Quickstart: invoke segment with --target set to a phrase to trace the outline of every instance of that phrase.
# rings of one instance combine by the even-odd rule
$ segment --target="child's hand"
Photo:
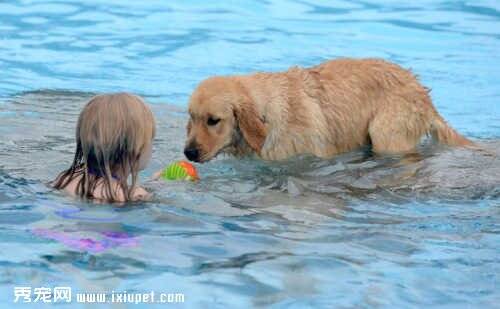
[[[135,201],[151,201],[153,196],[153,194],[145,190],[144,188],[140,187],[135,187],[133,194],[132,200]]]
[[[161,176],[161,175],[163,172],[163,170],[160,170],[156,172],[152,175],[151,179],[154,180],[158,180]]]

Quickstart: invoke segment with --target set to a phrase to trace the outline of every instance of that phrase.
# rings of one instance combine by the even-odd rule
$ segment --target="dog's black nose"
[[[198,161],[199,157],[199,152],[197,148],[185,148],[184,153],[187,158],[191,161]]]

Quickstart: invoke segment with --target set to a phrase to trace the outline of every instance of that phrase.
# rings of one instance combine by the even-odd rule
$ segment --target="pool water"
[[[148,292],[185,293],[185,303],[175,305],[188,308],[258,307],[371,308],[498,308],[500,293],[500,9],[499,1],[422,1],[404,5],[391,1],[230,1],[213,5],[210,1],[125,1],[21,0],[0,2],[0,307],[12,308],[15,286],[44,287],[69,286],[73,292]],[[365,149],[324,161],[306,155],[275,163],[224,157],[198,167],[202,180],[198,183],[148,181],[149,175],[182,156],[188,96],[199,81],[211,75],[283,70],[292,65],[308,66],[341,56],[385,58],[412,69],[429,88],[437,109],[452,126],[490,151],[481,152],[423,144],[419,154],[403,156],[375,156]],[[84,203],[49,189],[46,184],[73,160],[75,123],[82,106],[94,93],[128,91],[144,96],[151,105],[159,125],[151,165],[140,175],[145,186],[155,194],[154,202],[122,207]],[[58,304],[63,307],[86,306],[74,302]]]

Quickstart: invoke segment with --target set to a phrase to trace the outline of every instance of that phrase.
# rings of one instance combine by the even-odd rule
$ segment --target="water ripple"
[[[67,1],[13,1],[0,2],[0,285],[0,303],[11,303],[12,286],[67,285],[83,291],[99,290],[158,291],[165,286],[186,294],[190,307],[211,307],[215,298],[225,307],[431,307],[495,307],[498,298],[500,165],[499,120],[500,7],[497,1],[422,1],[412,4],[366,0],[354,1],[265,0],[219,3],[188,1],[179,2]],[[375,157],[366,149],[325,161],[303,155],[280,164],[222,158],[198,168],[203,179],[199,184],[147,182],[148,175],[181,156],[186,120],[185,104],[196,83],[210,75],[282,70],[292,65],[308,66],[338,56],[384,57],[412,69],[432,91],[432,97],[440,113],[458,130],[479,140],[480,144],[496,153],[497,157],[462,149],[449,149],[424,145],[420,155]],[[126,90],[147,97],[159,122],[152,164],[140,177],[156,195],[153,203],[122,208],[109,205],[89,205],[49,189],[45,184],[70,163],[74,149],[74,129],[79,110],[94,93]]]

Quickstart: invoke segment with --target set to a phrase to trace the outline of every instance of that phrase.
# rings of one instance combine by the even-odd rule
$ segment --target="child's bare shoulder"
[[[109,191],[106,186],[104,180],[99,180],[91,193],[92,197],[96,200],[101,201],[106,201],[110,199],[109,195]],[[147,201],[152,198],[152,194],[147,191],[143,188],[137,185],[132,191],[131,201]],[[114,200],[119,203],[125,202],[128,200],[124,191],[118,182],[112,180],[111,185],[111,190],[113,190]],[[73,196],[78,196],[78,187],[82,177],[80,174],[71,180],[64,188],[63,190],[67,193]],[[54,182],[59,181],[59,176]]]
[[[76,196],[77,194],[78,186],[80,181],[82,177],[80,174],[69,181],[65,186],[63,190],[67,193],[71,195]],[[59,182],[62,176],[60,175],[51,183],[53,184]]]

